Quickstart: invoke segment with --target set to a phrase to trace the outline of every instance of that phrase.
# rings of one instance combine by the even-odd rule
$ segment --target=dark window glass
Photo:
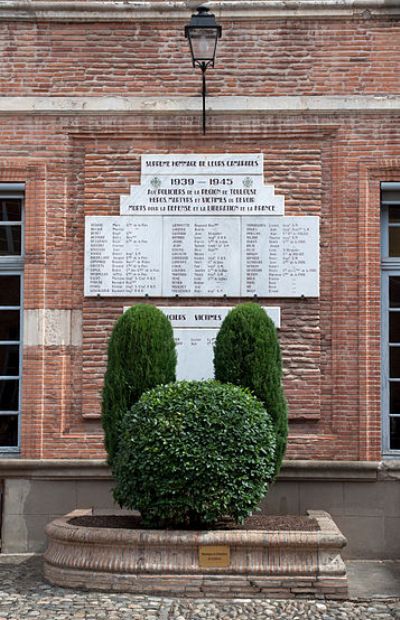
[[[20,310],[0,310],[0,341],[12,341],[19,340],[20,334]]]
[[[0,345],[0,376],[19,376],[19,345]]]
[[[389,312],[389,342],[400,342],[400,312]]]
[[[400,382],[389,382],[390,394],[390,414],[400,414]]]
[[[18,446],[18,416],[14,415],[5,415],[0,417],[0,446],[5,447],[14,447]]]
[[[389,304],[391,308],[395,308],[400,307],[400,277],[396,276],[389,276]]]
[[[0,410],[5,411],[18,411],[18,396],[19,380],[0,380]]]
[[[10,377],[18,377],[20,373],[20,345],[16,343],[19,341],[21,328],[20,324],[21,318],[20,306],[22,302],[21,295],[21,274],[3,273],[0,277],[0,377],[4,377],[0,381],[0,451],[4,448],[18,448],[19,418],[19,395],[20,381]],[[16,192],[13,197],[7,197],[7,193],[3,192],[0,196],[0,270],[3,257],[20,257],[23,249],[22,234],[23,200]],[[5,307],[14,307],[19,309],[6,311]],[[15,259],[15,265],[19,264],[19,260]],[[10,345],[4,342],[10,340]]]
[[[396,450],[400,450],[400,417],[392,417],[390,420],[390,449]]]
[[[22,204],[20,199],[2,199],[0,202],[0,221],[6,222],[9,221],[21,221]]]
[[[392,223],[400,223],[400,206],[396,206],[396,207],[391,206],[389,209],[389,222]]]
[[[400,190],[394,189],[390,189],[392,190],[385,189],[382,195],[382,199],[384,203],[387,202],[400,202]]]
[[[0,275],[0,306],[20,306],[20,275]]]
[[[400,256],[400,227],[396,227],[390,226],[389,229],[389,257],[395,257]]]
[[[11,255],[21,255],[21,225],[7,225],[5,226],[0,226],[0,255],[6,256]]]
[[[400,378],[400,347],[392,347],[394,346],[390,347],[390,377],[395,378]]]

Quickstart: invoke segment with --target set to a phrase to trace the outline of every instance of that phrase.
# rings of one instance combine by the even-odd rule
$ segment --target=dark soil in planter
[[[319,531],[319,526],[315,519],[305,516],[282,516],[254,515],[247,518],[242,525],[236,524],[232,521],[227,519],[221,521],[209,528],[204,529],[221,530],[270,530],[274,531],[281,530],[286,531],[290,530],[303,531]],[[84,515],[69,520],[70,524],[78,526],[104,528],[141,529],[173,529],[171,528],[150,528],[142,523],[140,516],[132,515]],[[181,526],[179,530],[198,530],[198,528],[192,528]]]

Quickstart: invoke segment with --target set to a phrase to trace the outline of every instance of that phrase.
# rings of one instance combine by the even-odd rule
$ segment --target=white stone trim
[[[118,96],[60,97],[35,96],[17,97],[0,97],[0,115],[23,114],[87,115],[92,114],[110,115],[127,114],[186,114],[202,112],[202,97],[122,97]],[[259,97],[231,96],[209,97],[206,102],[207,111],[218,114],[254,114],[293,113],[332,113],[336,112],[379,113],[398,113],[400,109],[400,95],[355,95],[353,96],[281,96]]]
[[[82,314],[81,310],[47,309],[24,310],[24,346],[81,346],[82,342]]]
[[[175,21],[189,18],[190,12],[200,3],[189,0],[61,0],[0,0],[0,20],[47,21],[73,21],[77,22],[94,21],[150,21],[158,19]],[[251,20],[281,18],[341,18],[358,16],[362,18],[367,18],[373,15],[400,15],[400,8],[398,0],[215,0],[204,3],[211,8],[220,19],[230,19]]]

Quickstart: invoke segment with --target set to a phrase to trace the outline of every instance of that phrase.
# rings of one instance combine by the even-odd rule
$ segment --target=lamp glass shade
[[[193,63],[200,63],[205,62],[213,65],[215,57],[218,34],[216,30],[211,28],[197,28],[189,30],[189,40]]]
[[[190,48],[193,66],[200,65],[204,70],[209,66],[214,66],[217,41],[221,36],[222,32],[222,28],[216,21],[214,16],[207,7],[198,7],[196,14],[192,15],[190,22],[185,27],[185,36],[189,41]]]

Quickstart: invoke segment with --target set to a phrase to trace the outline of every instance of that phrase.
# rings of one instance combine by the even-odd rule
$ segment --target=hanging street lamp
[[[201,6],[197,8],[197,13],[192,15],[189,23],[185,27],[185,37],[188,39],[192,58],[193,67],[199,67],[202,72],[202,87],[203,109],[203,134],[206,134],[206,112],[205,108],[206,88],[206,79],[205,74],[208,67],[214,67],[217,42],[222,33],[222,28],[217,23],[214,15],[210,13],[207,7]]]

